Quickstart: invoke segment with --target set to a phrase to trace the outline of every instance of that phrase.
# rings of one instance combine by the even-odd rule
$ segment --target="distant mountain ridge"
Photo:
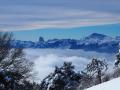
[[[120,41],[120,36],[118,36],[114,38],[110,37],[106,35],[95,33],[92,34],[86,37],[79,40],[73,39],[52,39],[45,41],[43,37],[40,37],[38,42],[27,41],[23,41],[17,40],[11,41],[11,47],[18,48],[51,48],[58,49],[56,48],[67,49],[82,49],[88,51],[106,52],[107,53],[114,53],[118,52],[118,45]]]

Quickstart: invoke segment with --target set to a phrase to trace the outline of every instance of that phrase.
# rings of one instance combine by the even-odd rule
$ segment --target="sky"
[[[116,32],[120,32],[118,27],[120,27],[120,0],[0,0],[0,31],[5,31],[14,32],[17,39],[26,40],[36,40],[40,32],[41,34],[39,35],[46,35],[44,36],[46,39],[51,38],[81,38],[77,36],[84,36],[83,31],[84,29],[84,33],[89,32],[90,34],[89,28],[91,31],[92,27],[93,29],[97,28],[91,32],[99,32],[98,27],[104,28],[100,33],[103,33],[103,30],[105,34],[110,34],[110,35],[114,36]],[[110,29],[112,30],[111,35],[109,32],[106,28],[110,28],[109,27],[116,28],[114,29]],[[26,37],[24,38],[20,35],[25,35]],[[119,34],[117,33],[116,33],[117,36]],[[59,35],[62,34],[64,35]]]
[[[11,33],[13,33],[15,38],[18,40],[33,41],[38,41],[40,36],[44,38],[45,40],[52,39],[56,39],[54,38],[61,39],[69,39],[67,38],[74,39],[80,39],[85,37],[88,36],[93,33],[97,33],[107,35],[112,37],[119,36],[120,36],[120,24],[109,24],[111,25],[107,25],[93,26],[80,27],[74,28],[69,28],[65,29],[61,28],[56,28],[42,29],[38,30],[40,29],[33,30],[27,31],[29,30],[23,31],[15,31]]]

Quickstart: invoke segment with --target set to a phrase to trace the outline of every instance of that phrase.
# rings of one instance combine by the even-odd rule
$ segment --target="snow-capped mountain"
[[[94,33],[90,35],[91,36],[86,37],[83,39],[84,43],[86,42],[90,44],[93,43],[100,43],[98,44],[106,42],[109,41],[107,42],[114,40],[114,39],[108,36],[100,34]]]
[[[38,42],[27,41],[23,41],[17,40],[11,41],[11,46],[17,48],[54,48],[69,49],[82,49],[88,51],[96,51],[101,52],[116,53],[118,49],[118,44],[120,41],[120,36],[118,36],[114,38],[101,34],[95,33],[92,34],[86,37],[79,40],[73,39],[52,39],[45,41],[43,37],[40,37]]]

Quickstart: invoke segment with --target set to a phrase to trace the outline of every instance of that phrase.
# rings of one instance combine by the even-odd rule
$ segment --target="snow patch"
[[[85,90],[120,90],[120,84],[119,86],[120,82],[120,77],[109,81],[96,86],[91,87],[91,88]]]

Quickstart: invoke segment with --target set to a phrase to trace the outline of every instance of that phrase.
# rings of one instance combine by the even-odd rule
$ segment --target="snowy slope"
[[[85,90],[120,90],[120,77],[109,81],[96,86],[91,87],[91,88]]]

